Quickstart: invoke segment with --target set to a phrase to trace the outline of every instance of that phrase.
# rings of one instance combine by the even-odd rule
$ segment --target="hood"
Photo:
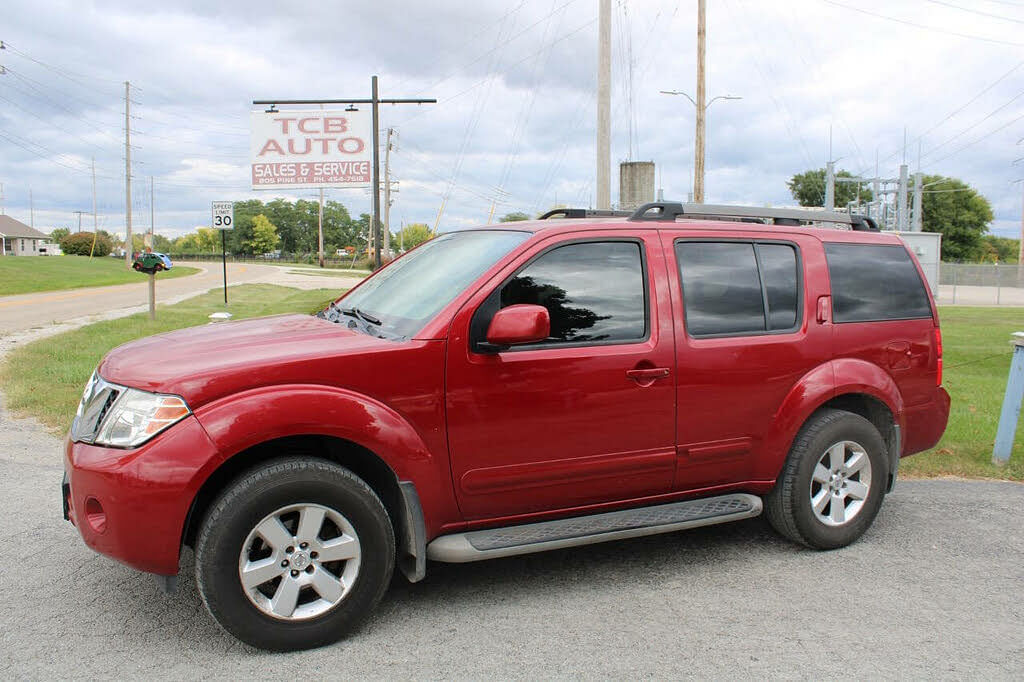
[[[339,374],[338,362],[341,358],[395,348],[399,344],[372,336],[310,315],[289,314],[248,320],[215,323],[173,331],[130,342],[116,348],[105,357],[99,368],[100,375],[109,382],[150,391],[180,395],[194,408],[222,396],[255,387],[287,383],[332,383]]]

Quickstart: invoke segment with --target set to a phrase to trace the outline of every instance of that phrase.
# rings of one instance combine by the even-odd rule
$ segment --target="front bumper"
[[[190,416],[137,449],[124,450],[65,440],[64,457],[65,474],[62,489],[64,516],[76,526],[86,544],[94,550],[139,570],[165,575],[176,575],[185,520],[200,485],[219,460],[216,448],[194,416]]]

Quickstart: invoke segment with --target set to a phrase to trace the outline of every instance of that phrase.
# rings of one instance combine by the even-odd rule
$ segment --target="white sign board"
[[[233,229],[233,202],[229,201],[214,201],[212,204],[212,225],[214,229],[226,230]]]
[[[360,188],[371,186],[371,169],[373,148],[370,110],[346,111],[329,111],[321,110],[299,111],[290,110],[278,112],[252,112],[250,150],[252,188],[258,189],[301,186],[306,187]]]

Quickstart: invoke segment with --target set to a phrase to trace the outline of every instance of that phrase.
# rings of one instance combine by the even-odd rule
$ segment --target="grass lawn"
[[[1013,479],[1024,482],[1024,423],[1019,427],[1010,463],[1003,468],[991,464],[991,453],[1011,356],[1010,332],[1024,330],[1024,310],[1017,308],[944,307],[940,309],[944,344],[944,383],[952,398],[952,411],[946,435],[934,450],[902,460],[901,475],[913,477],[954,476]],[[208,323],[209,314],[223,309],[220,290],[170,306],[160,306],[156,322],[149,322],[145,314],[90,325],[77,330],[31,343],[13,351],[0,373],[9,409],[34,416],[56,431],[64,431],[70,424],[84,385],[99,360],[109,349],[133,339],[178,328]],[[305,291],[270,285],[244,285],[232,289],[230,309],[236,319],[286,312],[310,313],[323,308],[340,293],[329,289]]]
[[[900,474],[910,476],[940,476],[989,477],[1024,481],[1024,423],[1019,426],[1009,464],[1001,467],[991,464],[991,457],[999,415],[1005,390],[1012,351],[1010,344],[1011,332],[1024,330],[1024,308],[941,306],[940,313],[943,336],[944,364],[944,385],[952,398],[950,421],[943,438],[935,449],[902,460]]]
[[[32,415],[56,432],[63,432],[69,427],[86,382],[104,354],[116,346],[138,338],[181,328],[209,323],[208,315],[224,310],[222,291],[215,291],[169,306],[157,306],[157,320],[150,322],[147,313],[96,323],[66,333],[32,342],[12,351],[0,369],[0,383],[3,387],[8,410]],[[323,289],[305,291],[273,285],[253,284],[232,287],[228,309],[236,319],[290,312],[312,313],[322,309],[340,294],[339,290]]]
[[[357,270],[330,270],[326,269],[320,270],[298,269],[296,270],[288,270],[287,274],[314,276],[343,277],[355,277],[364,278],[369,276],[369,272]]]
[[[145,276],[127,268],[121,258],[102,257],[90,258],[79,256],[19,256],[0,258],[0,296],[46,291],[140,282],[145,281]],[[157,278],[161,280],[189,275],[199,271],[195,268],[174,266],[170,271],[158,273]]]

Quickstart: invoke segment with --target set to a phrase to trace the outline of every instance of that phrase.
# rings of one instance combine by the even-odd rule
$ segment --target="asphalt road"
[[[0,334],[22,331],[89,315],[105,313],[111,310],[147,305],[148,301],[148,286],[146,277],[139,275],[139,282],[129,284],[58,291],[51,291],[0,297]],[[206,263],[187,263],[187,267],[199,267],[200,273],[173,279],[162,280],[157,276],[156,290],[158,303],[184,296],[197,295],[222,284],[223,276],[220,266]],[[273,274],[279,269],[273,266],[232,263],[228,265],[228,283],[233,284],[261,280]]]
[[[144,276],[140,275],[138,282],[120,285],[34,293],[0,297],[0,338],[36,330],[48,329],[58,324],[89,322],[91,316],[108,318],[143,310],[148,306],[148,285]],[[355,286],[363,277],[339,275],[337,270],[325,276],[313,267],[229,263],[227,269],[228,287],[246,283],[268,283],[304,289],[322,288],[339,289]],[[200,273],[174,279],[162,280],[157,276],[156,292],[158,304],[176,302],[222,286],[223,276],[221,263],[188,262],[182,265],[200,268]]]
[[[1000,482],[903,481],[888,499],[873,528],[857,545],[822,554],[799,548],[776,537],[761,520],[564,551],[465,565],[430,564],[426,581],[413,586],[398,580],[368,623],[346,641],[316,651],[273,655],[247,648],[220,631],[196,597],[189,556],[177,594],[164,597],[153,579],[92,553],[61,517],[59,439],[42,432],[34,422],[3,417],[0,432],[0,515],[8,529],[0,535],[0,679],[99,678],[449,678],[874,678],[1021,679],[1024,667],[1024,486]]]

